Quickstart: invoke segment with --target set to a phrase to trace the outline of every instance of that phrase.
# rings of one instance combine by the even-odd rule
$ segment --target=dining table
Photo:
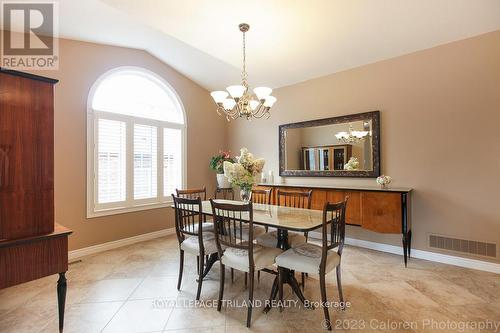
[[[307,209],[264,204],[253,203],[253,224],[266,227],[270,230],[276,229],[277,233],[277,240],[276,247],[284,251],[290,248],[288,240],[289,232],[297,232],[302,233],[311,231],[321,227],[323,222],[323,212],[319,210]],[[287,269],[283,269],[283,282],[289,285],[298,298],[304,305],[309,304],[303,294],[295,275],[294,271]],[[276,298],[279,290],[277,272],[267,269],[265,271],[276,275],[272,287],[269,301],[263,312],[268,312],[271,308],[270,306]],[[210,256],[201,278],[204,278],[212,266],[218,259],[218,254],[215,253]],[[202,201],[202,213],[212,217],[213,213],[210,200]],[[243,201],[217,199],[213,201],[220,203],[243,204]],[[245,212],[242,216],[242,221],[249,220],[249,214]],[[196,205],[194,210],[197,211]]]

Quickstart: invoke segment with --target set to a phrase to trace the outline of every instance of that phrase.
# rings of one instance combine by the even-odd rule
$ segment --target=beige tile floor
[[[122,332],[245,332],[246,307],[226,306],[220,314],[209,302],[217,299],[219,270],[218,263],[206,278],[202,293],[203,306],[192,304],[196,290],[194,257],[187,256],[182,291],[175,290],[178,271],[178,247],[175,235],[109,251],[84,258],[79,262],[71,264],[67,275],[68,287],[65,333]],[[411,259],[408,269],[403,267],[402,257],[355,247],[346,247],[343,258],[343,282],[345,298],[352,304],[345,312],[334,308],[330,310],[334,326],[339,331],[388,332],[479,332],[473,325],[500,325],[500,275],[467,269],[415,259]],[[57,306],[55,288],[57,277],[53,276],[0,291],[0,333],[40,333],[57,332]],[[324,332],[321,326],[323,315],[322,309],[308,310],[291,302],[282,314],[275,308],[268,314],[263,314],[260,307],[254,310],[251,332]],[[225,299],[240,305],[247,297],[242,274],[237,272],[234,284],[226,273]],[[255,289],[255,299],[264,301],[268,298],[273,278],[265,272]],[[314,275],[307,280],[305,295],[312,300],[319,300],[319,283]],[[335,274],[328,274],[328,298],[333,301],[338,300]],[[287,300],[296,301],[287,286],[285,290]],[[494,326],[483,331],[495,332]]]

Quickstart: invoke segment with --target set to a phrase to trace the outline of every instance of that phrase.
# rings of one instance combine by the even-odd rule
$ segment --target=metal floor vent
[[[430,234],[429,237],[429,245],[431,248],[435,248],[470,254],[495,258],[497,257],[497,244],[470,240],[453,238]]]

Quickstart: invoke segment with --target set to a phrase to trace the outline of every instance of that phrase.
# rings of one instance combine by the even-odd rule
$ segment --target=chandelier
[[[227,121],[240,117],[244,117],[248,120],[255,118],[270,117],[270,109],[277,100],[273,95],[271,97],[272,89],[267,87],[259,87],[252,89],[255,96],[249,91],[248,80],[248,75],[246,71],[246,46],[245,33],[249,30],[250,26],[245,23],[241,23],[238,28],[243,34],[243,61],[242,80],[241,85],[233,85],[226,88],[227,91],[215,91],[210,93],[217,105],[217,114],[226,116]]]
[[[354,130],[352,124],[349,124],[349,132],[342,131],[335,134],[335,137],[340,141],[347,144],[359,143],[361,141],[365,139],[365,138],[369,133],[369,131],[358,131]]]

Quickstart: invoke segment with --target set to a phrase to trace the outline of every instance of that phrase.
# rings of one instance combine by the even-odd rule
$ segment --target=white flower
[[[236,158],[237,163],[233,163],[226,161],[223,164],[224,174],[228,179],[231,184],[242,187],[250,187],[254,184],[258,182],[266,160],[260,158],[256,160],[253,155],[249,152],[247,148],[241,148],[240,153],[242,154]]]

